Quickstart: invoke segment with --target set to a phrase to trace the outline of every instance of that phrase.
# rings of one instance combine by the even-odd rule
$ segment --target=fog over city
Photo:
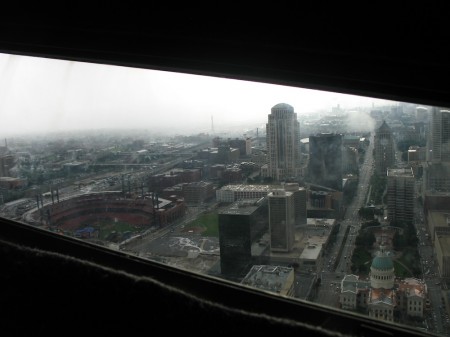
[[[343,110],[355,112],[349,120],[364,125],[365,116],[357,113],[359,107],[374,107],[389,104],[385,100],[274,85],[219,78],[87,63],[12,55],[0,54],[0,138],[16,134],[107,129],[143,129],[168,133],[195,133],[210,132],[213,128],[217,132],[237,127],[245,129],[264,125],[271,108],[282,101],[293,106],[300,119],[302,115],[331,111],[332,107],[340,106]]]

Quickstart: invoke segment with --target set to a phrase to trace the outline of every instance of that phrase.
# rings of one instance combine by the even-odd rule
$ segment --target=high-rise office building
[[[307,195],[305,187],[300,187],[298,183],[287,183],[283,186],[285,186],[285,190],[293,193],[294,197],[294,201],[295,225],[307,225]]]
[[[342,191],[342,134],[323,133],[309,137],[309,156],[308,175],[310,183],[330,188],[335,190]]]
[[[13,168],[16,164],[16,160],[14,156],[9,154],[7,155],[0,156],[0,177],[10,177]]]
[[[440,192],[450,192],[450,162],[427,162],[422,164],[423,168],[423,191]]]
[[[427,160],[434,162],[450,162],[450,111],[442,109],[443,108],[434,107],[432,108],[431,117],[429,131]]]
[[[380,175],[386,176],[388,168],[393,168],[395,164],[395,157],[394,140],[392,131],[384,120],[382,124],[377,130],[374,138],[375,154],[375,171]]]
[[[411,168],[407,169],[387,169],[387,196],[388,220],[391,222],[412,222],[414,217],[415,182],[413,173]]]
[[[252,243],[258,239],[262,234],[267,232],[268,228],[268,222],[267,215],[268,211],[267,202],[267,198],[262,198],[258,199],[250,199],[238,201],[218,212],[221,274],[226,278],[237,279],[243,278],[250,268],[252,255],[251,250]]]
[[[295,207],[293,193],[281,189],[268,193],[269,209],[269,220],[270,242],[270,247],[272,252],[288,252],[292,249],[294,241]]]
[[[428,125],[426,153],[426,162],[422,163],[423,171],[423,184],[422,189],[424,194],[446,193],[450,192],[450,111],[439,107],[432,107]]]
[[[301,171],[300,166],[300,126],[295,112],[293,107],[283,102],[272,107],[271,112],[268,116],[268,122],[266,126],[267,158],[268,162],[266,167],[262,168],[264,176],[271,177],[275,180],[279,181],[299,176]]]

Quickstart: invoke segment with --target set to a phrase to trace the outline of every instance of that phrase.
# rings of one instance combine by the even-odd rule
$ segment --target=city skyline
[[[321,111],[331,111],[332,107],[340,107],[344,109],[356,109],[360,107],[374,107],[394,103],[390,101],[358,96],[246,81],[135,68],[14,55],[0,54],[0,137],[14,136],[18,134],[94,130],[99,129],[146,129],[163,131],[169,133],[210,132],[213,127],[218,132],[234,127],[241,128],[265,124],[270,108],[279,103],[286,103],[295,107],[295,111],[299,116]]]

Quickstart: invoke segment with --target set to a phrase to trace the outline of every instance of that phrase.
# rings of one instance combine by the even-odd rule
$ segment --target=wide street
[[[318,290],[317,296],[314,302],[328,306],[337,307],[339,303],[340,283],[345,274],[350,273],[351,261],[351,257],[354,247],[354,242],[360,228],[358,210],[365,204],[368,190],[373,169],[373,135],[370,140],[363,163],[360,167],[359,183],[357,191],[352,201],[347,207],[344,218],[340,224],[340,229],[335,242],[332,247],[324,257],[324,268],[321,274],[321,284]]]

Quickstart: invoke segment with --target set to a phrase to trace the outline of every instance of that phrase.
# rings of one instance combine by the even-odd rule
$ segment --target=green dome
[[[392,261],[390,257],[386,256],[377,256],[373,259],[372,264],[372,268],[380,270],[389,270],[394,268],[393,262]]]

